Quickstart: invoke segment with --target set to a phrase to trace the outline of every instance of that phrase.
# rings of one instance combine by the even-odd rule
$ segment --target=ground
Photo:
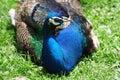
[[[1,12],[0,10],[0,80],[10,80],[13,78],[22,76],[26,77],[27,80],[120,80],[120,1],[118,0],[80,0],[80,2],[83,8],[84,14],[89,21],[91,21],[92,25],[93,25],[93,29],[95,33],[98,37],[100,42],[100,46],[99,50],[92,55],[87,58],[85,58],[81,61],[79,63],[73,71],[67,76],[60,76],[51,74],[47,74],[49,73],[43,71],[42,67],[38,66],[33,63],[28,55],[20,54],[23,52],[19,51],[18,51],[15,34],[15,29],[11,24],[10,19],[8,15],[8,12],[10,8],[15,8],[16,4],[17,4],[17,0],[1,0],[0,3],[1,7],[0,5]],[[27,61],[26,59],[27,57]]]

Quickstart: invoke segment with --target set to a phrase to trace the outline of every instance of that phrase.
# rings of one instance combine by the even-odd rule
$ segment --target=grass
[[[10,80],[13,78],[21,76],[25,76],[27,79],[28,80],[120,80],[120,1],[118,0],[99,0],[101,1],[95,0],[80,0],[82,6],[84,11],[84,15],[90,20],[93,25],[94,32],[95,32],[99,39],[100,43],[100,47],[98,51],[93,54],[94,55],[88,58],[84,58],[68,76],[64,76],[64,75],[60,77],[56,75],[50,74],[47,73],[43,71],[42,67],[36,65],[30,61],[29,56],[26,56],[29,59],[27,60],[22,56],[25,56],[26,55],[20,54],[23,52],[19,52],[16,47],[17,43],[16,44],[15,32],[14,28],[11,24],[8,14],[9,9],[16,6],[17,2],[16,1],[18,0],[1,0],[0,3],[1,7],[0,8],[1,9],[0,14],[0,80]]]

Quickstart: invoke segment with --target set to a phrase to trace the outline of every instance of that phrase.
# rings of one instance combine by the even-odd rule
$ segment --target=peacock
[[[83,55],[86,54],[90,54],[97,50],[99,46],[99,43],[97,38],[94,33],[93,33],[91,24],[87,20],[82,14],[81,12],[80,14],[79,8],[76,8],[72,2],[68,2],[68,0],[59,0],[61,1],[55,0],[23,0],[19,6],[19,10],[16,13],[14,9],[11,9],[9,13],[11,17],[12,23],[15,27],[16,25],[17,35],[17,40],[18,44],[23,51],[27,51],[32,54],[34,59],[40,64],[50,73],[52,73],[57,74],[62,72],[67,73],[74,69],[74,68],[80,60]]]

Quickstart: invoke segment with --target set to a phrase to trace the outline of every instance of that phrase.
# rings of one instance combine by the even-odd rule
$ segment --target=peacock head
[[[52,16],[54,17],[49,17],[46,22],[45,24],[47,25],[45,26],[48,30],[46,31],[51,31],[55,33],[56,34],[58,34],[60,30],[64,29],[64,28],[68,27],[68,26],[70,23],[71,19],[67,17],[63,16],[59,17],[61,16]]]

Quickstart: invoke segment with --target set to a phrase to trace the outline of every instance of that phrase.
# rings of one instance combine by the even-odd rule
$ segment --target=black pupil
[[[60,18],[55,18],[54,21],[59,23],[63,23],[63,20],[59,19]]]

